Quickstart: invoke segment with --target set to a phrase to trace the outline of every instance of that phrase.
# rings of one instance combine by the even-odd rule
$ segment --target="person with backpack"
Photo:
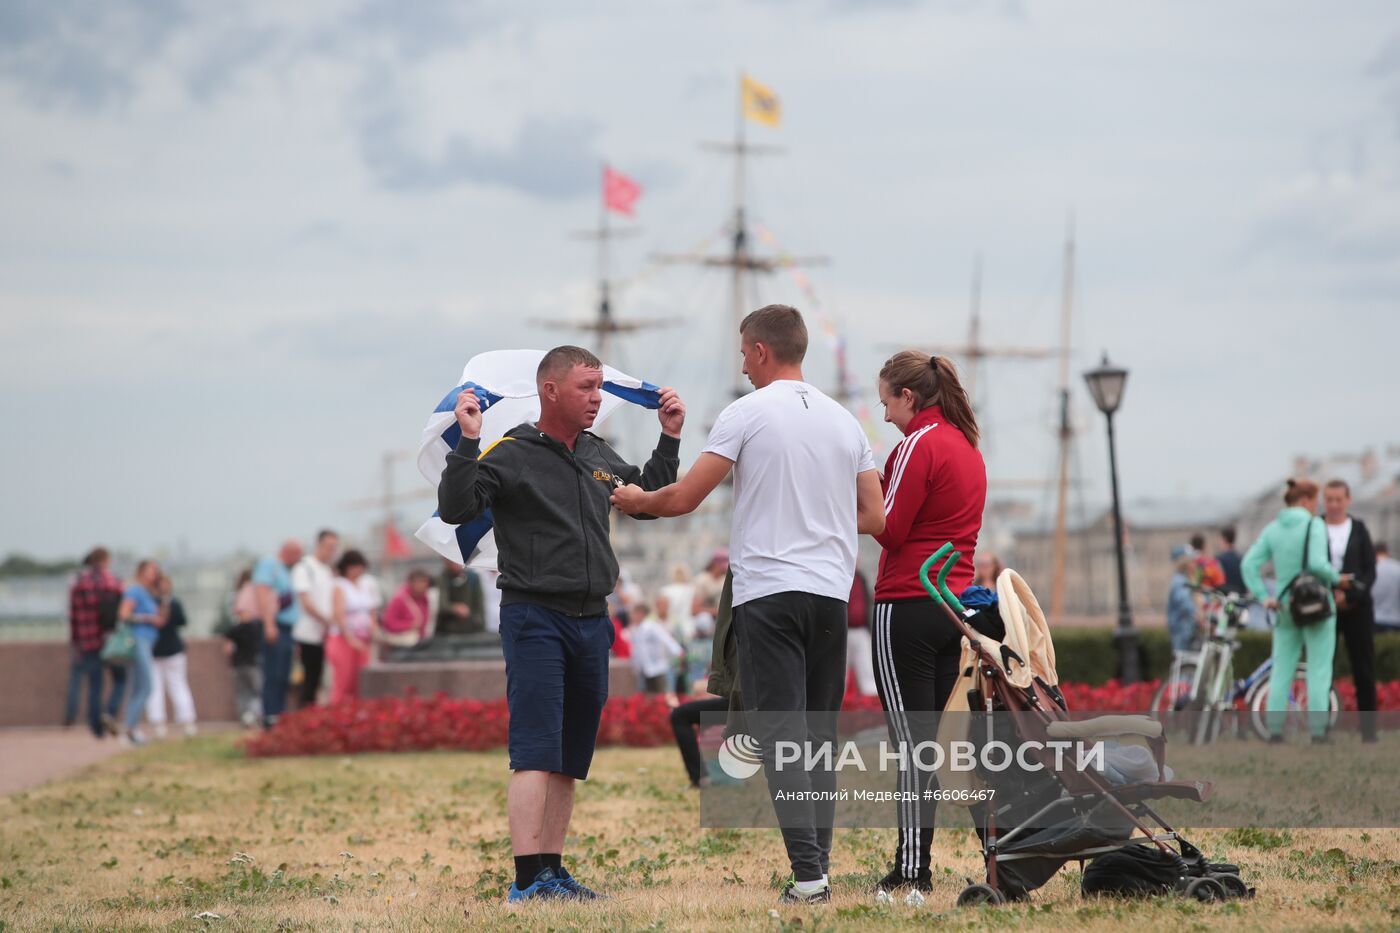
[[[64,718],[65,728],[77,722],[79,701],[83,682],[87,683],[87,722],[95,737],[101,739],[107,732],[102,716],[102,699],[103,665],[101,651],[107,636],[115,628],[122,595],[122,583],[109,572],[110,555],[106,548],[96,547],[85,557],[82,568],[70,588],[70,628],[72,655]]]
[[[1328,555],[1328,531],[1317,510],[1320,489],[1313,481],[1289,479],[1284,497],[1285,508],[1262,532],[1243,560],[1242,573],[1250,592],[1269,609],[1279,610],[1272,643],[1272,664],[1267,707],[1271,742],[1281,742],[1285,710],[1303,650],[1307,652],[1307,695],[1310,729],[1314,743],[1327,742],[1328,714],[1336,639],[1336,617],[1331,588],[1341,581]],[[1261,573],[1264,563],[1272,561],[1279,590],[1276,598],[1266,589]]]

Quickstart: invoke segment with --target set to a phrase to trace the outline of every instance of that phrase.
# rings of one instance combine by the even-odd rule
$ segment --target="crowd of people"
[[[1342,639],[1355,686],[1363,741],[1376,741],[1375,634],[1400,630],[1400,563],[1391,557],[1386,541],[1374,542],[1365,522],[1351,514],[1351,489],[1343,479],[1331,479],[1321,486],[1308,479],[1288,480],[1282,511],[1261,533],[1243,557],[1236,549],[1236,528],[1226,527],[1219,530],[1219,546],[1213,555],[1207,552],[1204,534],[1172,549],[1174,568],[1167,596],[1166,618],[1174,652],[1196,651],[1208,622],[1205,596],[1212,591],[1253,600],[1247,615],[1250,626],[1272,630],[1272,664],[1268,703],[1274,740],[1281,741],[1282,719],[1300,660],[1307,660],[1307,697],[1314,742],[1327,742],[1327,705],[1333,678],[1337,639]],[[1298,581],[1317,579],[1323,588],[1326,605],[1312,617],[1303,618],[1288,609]],[[1271,564],[1274,575],[1266,580],[1262,570]]]
[[[340,536],[330,529],[320,531],[309,554],[294,540],[285,541],[275,556],[263,558],[241,576],[223,629],[233,670],[240,718],[246,726],[272,726],[293,701],[300,708],[321,702],[340,703],[360,696],[360,674],[387,648],[410,648],[435,636],[497,630],[499,622],[495,602],[478,572],[447,560],[437,580],[425,569],[415,568],[387,601],[363,551],[341,548]],[[300,682],[292,676],[299,662]]]
[[[499,557],[499,582],[485,587],[461,566],[447,566],[433,611],[429,575],[415,572],[386,603],[363,555],[322,531],[309,556],[292,540],[244,574],[233,598],[227,635],[246,721],[274,723],[287,707],[295,658],[303,670],[298,702],[319,702],[325,665],[330,667],[330,703],[356,696],[360,673],[383,644],[411,644],[438,631],[498,630],[506,665],[510,780],[506,803],[516,869],[508,900],[602,897],[572,876],[562,860],[578,781],[588,778],[608,689],[610,657],[628,657],[645,692],[684,695],[703,680],[712,697],[677,705],[671,719],[693,784],[705,780],[694,732],[705,710],[741,715],[760,755],[791,871],[780,897],[786,904],[830,901],[836,778],[831,762],[801,769],[774,767],[779,741],[832,744],[849,681],[878,695],[892,744],[913,745],[933,739],[927,713],[944,711],[959,675],[961,632],[921,589],[917,570],[929,554],[948,541],[962,554],[947,583],[969,607],[994,608],[1000,562],[977,549],[987,490],[979,426],[952,361],[912,350],[894,354],[878,372],[879,401],[903,438],[878,468],[864,431],[849,412],[802,378],[807,331],[798,310],[772,304],[747,316],[739,329],[744,371],[756,389],[721,412],[696,463],[681,476],[678,452],[686,408],[672,388],[655,392],[661,434],[645,467],[632,466],[590,429],[599,412],[605,377],[600,360],[582,347],[555,347],[538,363],[539,421],[516,426],[483,450],[483,401],[472,387],[458,393],[453,414],[460,433],[438,486],[439,515],[451,525],[473,521],[490,509]],[[1206,556],[1204,538],[1179,549],[1167,614],[1174,644],[1188,648],[1202,626],[1195,594],[1205,587],[1246,592],[1276,615],[1270,712],[1285,700],[1304,649],[1309,660],[1309,708],[1326,703],[1337,631],[1345,637],[1362,711],[1375,709],[1373,624],[1400,628],[1400,570],[1353,515],[1346,483],[1289,482],[1283,510],[1241,557],[1227,528],[1218,554]],[[106,552],[97,551],[74,586],[74,683],[124,653],[133,685],[124,734],[133,742],[153,691],[162,632],[177,616],[168,586],[154,562],[144,560],[125,589],[108,573]],[[730,543],[693,579],[683,565],[648,597],[623,577],[609,539],[613,511],[649,521],[692,512],[732,474],[734,507]],[[907,755],[898,763],[898,829],[881,891],[930,890],[935,806]],[[873,586],[856,568],[857,542],[865,534],[881,547]],[[1306,579],[1323,589],[1322,610],[1305,619],[1300,594]],[[100,720],[99,700],[90,700],[95,732]],[[993,624],[994,610],[968,624]],[[110,650],[120,633],[132,646]],[[1273,585],[1260,573],[1272,563]]]
[[[693,578],[683,562],[672,565],[668,581],[649,596],[622,571],[606,606],[614,628],[612,655],[630,661],[638,679],[639,691],[665,695],[672,699],[696,692],[705,682],[720,596],[729,564],[728,551],[720,548]]]
[[[437,634],[466,634],[498,629],[498,600],[476,571],[446,560],[439,578],[416,568],[386,601],[362,551],[342,548],[338,533],[323,529],[308,553],[297,540],[286,540],[277,551],[239,573],[217,628],[230,669],[236,713],[245,728],[270,727],[288,708],[340,702],[359,696],[360,673],[384,647],[408,648]],[[84,688],[87,694],[86,721],[94,736],[138,745],[167,735],[170,716],[184,735],[195,735],[197,716],[181,630],[187,627],[186,614],[169,578],[154,559],[141,560],[125,584],[111,572],[111,554],[100,546],[88,554],[70,589],[70,634],[72,658],[64,718],[65,726],[77,723]]]
[[[149,739],[142,728],[143,718],[157,738],[167,735],[168,705],[173,709],[175,722],[186,736],[196,733],[196,710],[188,680],[185,647],[180,630],[188,624],[182,603],[174,594],[171,580],[154,560],[142,560],[136,565],[130,581],[125,584],[110,571],[111,554],[100,546],[88,552],[70,589],[70,622],[72,657],[64,714],[65,727],[77,723],[83,692],[86,688],[85,721],[96,739],[113,736],[128,744],[143,744]]]

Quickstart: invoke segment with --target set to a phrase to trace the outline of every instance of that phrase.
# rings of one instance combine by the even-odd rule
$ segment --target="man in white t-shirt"
[[[829,900],[828,875],[835,801],[810,799],[836,789],[835,774],[828,770],[776,769],[774,751],[778,740],[835,742],[836,718],[845,692],[847,605],[854,577],[858,533],[876,534],[884,529],[884,509],[878,471],[864,430],[848,411],[804,380],[801,368],[808,333],[797,309],[772,304],[750,314],[739,327],[745,372],[757,391],[733,401],[719,416],[700,457],[681,481],[650,493],[631,485],[615,491],[612,501],[622,512],[666,517],[692,512],[731,470],[734,474],[734,509],[729,558],[733,579],[733,624],[738,641],[741,689],[748,728],[759,743],[794,876],[782,893],[784,902]]]
[[[299,561],[291,573],[292,588],[301,606],[301,612],[291,631],[304,672],[298,704],[303,707],[315,704],[322,679],[324,667],[324,639],[331,620],[334,583],[333,563],[339,550],[340,538],[332,530],[323,530],[318,534],[313,550]]]

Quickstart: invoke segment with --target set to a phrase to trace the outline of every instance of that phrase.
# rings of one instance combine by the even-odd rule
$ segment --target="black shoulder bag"
[[[1315,519],[1310,517],[1307,524],[1302,561],[1302,571],[1280,592],[1280,599],[1291,593],[1292,599],[1289,608],[1289,614],[1294,624],[1300,627],[1307,627],[1323,621],[1333,614],[1329,587],[1315,575],[1308,571],[1310,532]]]

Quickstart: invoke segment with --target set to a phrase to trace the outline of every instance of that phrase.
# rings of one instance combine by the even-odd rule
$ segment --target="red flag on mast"
[[[635,203],[642,193],[642,188],[637,182],[605,165],[603,183],[604,208],[629,217],[633,216]]]
[[[392,524],[385,524],[384,529],[383,551],[385,560],[400,560],[409,558],[412,553],[410,545],[396,527]]]

